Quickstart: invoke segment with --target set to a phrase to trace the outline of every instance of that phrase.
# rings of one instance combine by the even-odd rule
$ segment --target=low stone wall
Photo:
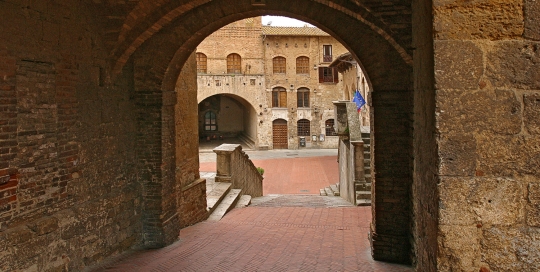
[[[235,144],[224,144],[212,150],[217,154],[217,169],[216,182],[232,182],[232,189],[242,189],[242,194],[249,195],[253,197],[258,197],[263,195],[263,188],[262,184],[263,178],[259,173],[253,162],[249,159],[248,155],[243,152],[241,145]]]

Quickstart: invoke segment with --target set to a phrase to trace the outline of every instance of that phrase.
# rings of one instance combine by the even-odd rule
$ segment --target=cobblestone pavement
[[[218,222],[205,222],[183,229],[180,233],[180,240],[172,245],[162,249],[143,251],[128,254],[105,266],[94,271],[261,271],[414,271],[410,267],[373,261],[370,255],[370,247],[367,237],[371,218],[370,207],[337,207],[336,203],[327,202],[321,196],[271,196],[261,200],[255,200],[259,204],[245,208],[235,209]],[[300,203],[305,206],[298,207]]]

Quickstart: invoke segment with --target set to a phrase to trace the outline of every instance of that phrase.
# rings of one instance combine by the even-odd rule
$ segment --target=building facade
[[[352,101],[356,90],[358,90],[362,97],[365,99],[366,103],[361,109],[359,113],[360,122],[361,126],[370,126],[370,108],[368,103],[371,89],[368,79],[363,72],[359,64],[352,56],[349,52],[348,52],[339,56],[331,63],[330,67],[336,68],[339,73],[342,74],[343,93],[342,100]]]
[[[343,78],[334,67],[329,67],[336,57],[347,52],[344,46],[328,34],[315,27],[282,27],[262,26],[260,16],[235,22],[220,29],[205,39],[197,48],[199,120],[199,134],[201,138],[240,137],[258,149],[337,148],[338,139],[334,130],[334,109],[332,101],[344,99]]]

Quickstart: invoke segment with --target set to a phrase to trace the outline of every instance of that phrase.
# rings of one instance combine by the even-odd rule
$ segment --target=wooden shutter
[[[319,83],[324,83],[324,67],[320,67],[318,68],[319,70]]]
[[[336,68],[332,68],[331,67],[334,78],[334,83],[338,83],[339,82],[338,73],[337,69]]]
[[[285,108],[287,107],[287,95],[286,91],[280,91],[279,94],[279,99],[280,107]]]

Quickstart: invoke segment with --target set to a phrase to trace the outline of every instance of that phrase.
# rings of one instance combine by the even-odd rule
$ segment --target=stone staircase
[[[365,181],[356,181],[354,185],[356,197],[356,204],[359,206],[371,206],[371,164],[370,141],[370,133],[366,132],[362,134],[362,139],[364,142],[364,173]],[[339,183],[335,183],[337,184],[320,189],[320,196],[340,196]]]
[[[201,178],[205,178],[207,189],[206,193],[207,197],[207,209],[209,216],[207,220],[210,221],[219,221],[228,212],[235,208],[240,208],[248,206],[251,202],[251,196],[242,194],[242,189],[231,189],[232,184],[227,182],[215,182],[216,173],[210,172],[200,172]]]
[[[340,196],[339,185],[339,183],[337,183],[321,189],[320,190],[320,195],[323,196]]]
[[[356,201],[358,206],[371,206],[371,183],[372,179],[371,174],[371,168],[370,137],[370,133],[362,132],[362,139],[364,143],[364,172],[365,182],[361,181],[356,181],[355,183]]]

